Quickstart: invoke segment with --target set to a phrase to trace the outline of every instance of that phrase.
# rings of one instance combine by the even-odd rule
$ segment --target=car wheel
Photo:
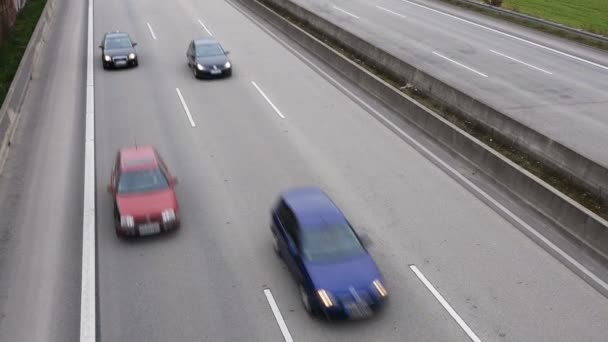
[[[195,66],[192,67],[194,77],[196,78],[194,79],[198,79],[199,77]]]
[[[307,294],[303,285],[299,285],[299,290],[302,303],[307,313],[312,314],[310,301],[308,294]]]

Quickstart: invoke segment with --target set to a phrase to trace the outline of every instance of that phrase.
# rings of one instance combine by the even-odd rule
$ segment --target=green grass
[[[608,0],[504,0],[502,7],[508,9],[533,16],[562,24],[594,33],[608,36]]]
[[[4,100],[28,43],[46,3],[46,0],[28,0],[25,7],[18,16],[15,25],[13,32],[0,45],[0,105]]]

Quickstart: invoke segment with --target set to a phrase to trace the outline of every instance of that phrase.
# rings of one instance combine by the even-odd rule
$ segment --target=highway
[[[264,290],[268,288],[293,341],[471,341],[471,332],[482,341],[604,341],[608,300],[537,245],[367,111],[358,101],[374,104],[350,85],[337,77],[318,71],[327,69],[272,31],[266,31],[228,1],[95,0],[95,37],[99,42],[104,32],[118,29],[129,32],[138,43],[139,68],[104,72],[97,49],[94,60],[95,73],[98,341],[286,341]],[[80,267],[82,224],[86,43],[86,2],[60,1],[58,25],[43,56],[47,62],[41,81],[34,82],[24,105],[25,113],[0,181],[0,237],[0,341],[77,341],[80,315]],[[270,207],[280,191],[298,185],[317,185],[324,189],[344,211],[358,231],[367,233],[373,242],[370,251],[387,279],[391,301],[377,317],[361,322],[328,323],[308,317],[299,300],[296,285],[272,249],[269,227]],[[118,239],[114,234],[111,197],[105,190],[118,148],[136,143],[156,146],[179,181],[177,189],[183,227],[176,233],[132,241]],[[205,81],[195,80],[186,66],[185,50],[190,39],[209,35],[210,31],[229,51],[235,70],[231,79]],[[440,302],[429,289],[429,285],[442,296]]]
[[[608,104],[608,55],[604,52],[539,32],[445,4],[436,0],[293,0],[298,4],[365,39],[448,84],[457,88],[543,134],[608,168],[608,155],[604,152],[608,142],[608,119],[606,115]]]

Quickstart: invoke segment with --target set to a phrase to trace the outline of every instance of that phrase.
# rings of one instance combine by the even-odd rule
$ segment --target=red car
[[[155,234],[179,228],[180,222],[178,204],[174,188],[177,183],[177,178],[172,176],[158,152],[151,146],[122,148],[117,154],[116,160],[108,190],[114,197],[114,210],[116,234],[120,236],[141,236]]]

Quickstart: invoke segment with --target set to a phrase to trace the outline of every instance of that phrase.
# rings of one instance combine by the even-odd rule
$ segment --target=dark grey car
[[[229,52],[225,50],[217,40],[210,38],[191,40],[186,54],[187,58],[187,62],[193,73],[195,78],[229,76],[232,74],[232,64],[227,56]]]
[[[115,32],[111,32],[105,33],[101,45],[99,46],[102,51],[102,56],[101,56],[104,69],[121,67],[138,66],[138,57],[135,48],[137,43],[132,41],[130,37],[127,33],[117,31]]]

